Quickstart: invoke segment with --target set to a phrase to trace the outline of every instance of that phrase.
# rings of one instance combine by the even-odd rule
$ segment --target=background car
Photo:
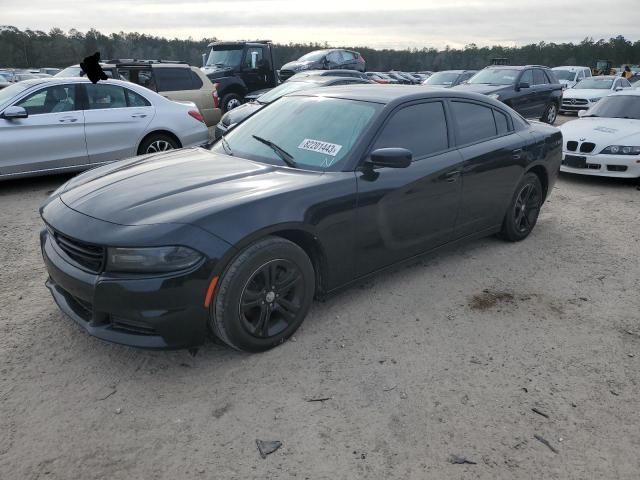
[[[343,69],[354,70],[364,72],[366,68],[366,63],[363,57],[358,52],[344,49],[325,49],[310,52],[304,55],[295,61],[289,62],[282,66],[280,70],[280,79],[284,82],[295,74],[304,70],[322,70]]]
[[[395,80],[400,84],[414,84],[413,80],[410,79],[399,73],[401,72],[395,71],[388,71],[390,72],[385,72],[385,74]]]
[[[290,93],[317,87],[323,87],[341,85],[350,85],[370,83],[370,81],[361,78],[341,77],[332,77],[321,75],[311,75],[304,77],[294,77],[259,97],[254,102],[246,103],[228,112],[222,117],[220,122],[216,126],[213,138],[218,139],[224,135],[231,126],[239,123],[250,115],[283,96]]]
[[[604,97],[614,92],[629,88],[631,88],[631,84],[624,78],[610,75],[611,76],[596,76],[584,79],[579,82],[572,88],[567,90],[563,93],[563,97],[560,112],[564,113],[569,112],[576,112],[587,109]]]
[[[86,169],[112,161],[137,155],[183,147],[206,144],[208,138],[208,131],[196,106],[191,102],[180,103],[169,100],[143,87],[127,82],[111,80],[94,84],[83,78],[50,78],[19,82],[0,91],[0,178],[12,178]]]
[[[355,78],[365,80],[369,80],[367,74],[356,70],[340,69],[335,69],[333,70],[314,70],[304,71],[296,74],[292,76],[289,80],[302,78],[310,76],[323,76],[340,77],[344,77]]]
[[[91,334],[108,341],[155,348],[194,346],[203,343],[209,331],[232,348],[252,352],[268,350],[287,340],[304,321],[314,297],[322,297],[382,269],[465,238],[501,233],[508,241],[523,241],[535,227],[540,209],[555,183],[561,160],[561,135],[559,129],[527,122],[503,104],[484,96],[448,90],[410,89],[400,86],[352,85],[294,92],[258,111],[207,150],[183,150],[98,168],[80,175],[55,191],[40,211],[47,228],[40,234],[43,256],[50,278],[46,283],[59,307]]]
[[[376,83],[384,84],[397,83],[387,76],[383,76],[383,75],[377,72],[365,72],[365,74],[369,80],[370,80]]]
[[[580,111],[580,119],[567,122],[561,126],[564,144],[561,171],[575,174],[627,178],[640,178],[640,92],[636,89],[626,89],[626,90],[611,94],[601,99],[587,111]]]
[[[2,89],[11,85],[11,83],[8,79],[8,78],[1,74],[0,75],[0,89]]]
[[[143,60],[122,59],[118,60],[107,60],[101,63],[102,70],[111,78],[125,80],[141,85],[172,100],[181,101],[189,101],[195,103],[203,117],[207,126],[211,127],[219,122],[221,115],[218,94],[216,88],[202,70],[182,62],[155,60]],[[67,68],[58,73],[54,77],[80,77],[85,75],[78,64]]]
[[[460,84],[466,81],[474,75],[478,71],[474,70],[447,70],[434,73],[421,83],[423,85],[450,88]]]
[[[462,91],[482,93],[505,103],[526,118],[535,118],[552,125],[556,120],[562,98],[563,87],[549,68],[535,65],[526,66],[491,66],[479,71],[464,84],[452,87],[457,90]]]
[[[26,80],[35,79],[40,77],[36,74],[28,73],[16,73],[13,77],[12,83],[13,82],[20,82]]]
[[[589,67],[577,66],[559,66],[552,68],[552,70],[557,79],[567,88],[571,88],[577,84],[580,81],[593,75]]]

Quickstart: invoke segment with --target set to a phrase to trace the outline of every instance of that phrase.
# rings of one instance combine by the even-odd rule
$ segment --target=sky
[[[512,46],[541,42],[578,42],[587,36],[596,39],[622,35],[634,41],[640,39],[640,0],[447,0],[215,0],[79,0],[0,0],[0,24],[46,31],[54,27],[84,31],[94,28],[106,34],[121,31],[135,31],[159,36],[197,39],[215,37],[221,40],[252,39],[269,39],[279,43],[327,42],[332,46],[363,46],[382,48],[462,47],[467,44]]]

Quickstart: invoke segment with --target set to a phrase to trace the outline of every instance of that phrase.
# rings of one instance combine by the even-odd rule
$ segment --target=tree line
[[[65,67],[77,63],[86,56],[99,50],[102,59],[130,58],[180,60],[197,66],[201,65],[201,55],[215,38],[193,39],[171,39],[133,32],[123,32],[106,35],[94,29],[84,33],[74,29],[65,32],[59,28],[53,28],[48,32],[27,29],[21,30],[12,26],[0,26],[0,67],[26,68],[31,67]],[[610,60],[614,66],[640,63],[640,41],[631,42],[621,35],[607,39],[584,38],[580,43],[552,43],[543,42],[516,47],[491,46],[481,47],[471,43],[460,49],[448,48],[442,49],[430,48],[397,50],[362,47],[346,47],[360,52],[366,61],[368,70],[397,70],[412,71],[456,69],[479,69],[489,64],[492,58],[508,58],[512,64],[537,64],[550,66],[567,65],[595,66],[596,60]],[[287,62],[298,58],[307,52],[329,46],[321,43],[304,44],[274,44],[274,59],[277,69]]]

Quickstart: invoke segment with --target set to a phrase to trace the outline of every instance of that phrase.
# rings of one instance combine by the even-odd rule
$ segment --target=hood
[[[231,110],[225,114],[222,120],[224,126],[228,126],[233,124],[238,123],[243,120],[256,111],[264,107],[265,105],[255,102],[247,103],[241,105]]]
[[[484,94],[499,93],[500,92],[514,87],[511,85],[498,85],[476,84],[470,84],[461,84],[450,88],[452,88]]]
[[[640,145],[640,120],[615,118],[608,118],[586,117],[581,119],[568,122],[560,127],[565,145],[567,141],[590,142],[597,144],[593,151],[597,153],[608,146],[613,145]]]
[[[193,224],[210,215],[249,201],[258,201],[265,197],[307,185],[323,176],[321,172],[290,169],[214,153],[200,148],[192,148],[145,156],[118,162],[91,170],[71,180],[65,187],[60,198],[67,206],[81,213],[102,220],[121,225],[176,224]]]
[[[306,70],[313,67],[321,62],[307,61],[299,62],[301,61],[296,61],[298,60],[287,63],[281,67],[281,70],[286,70],[299,71]]]
[[[608,95],[612,93],[612,91],[608,89],[568,89],[563,92],[563,98],[601,98]]]

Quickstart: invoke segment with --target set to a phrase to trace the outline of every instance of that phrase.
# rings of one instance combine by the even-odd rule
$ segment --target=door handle
[[[144,118],[148,115],[146,114],[132,114],[131,117],[134,118]]]
[[[452,183],[456,181],[458,176],[462,173],[461,172],[460,170],[454,170],[456,171],[452,171],[445,174],[446,181],[449,183]]]
[[[65,118],[59,119],[59,122],[62,123],[68,123],[66,122],[73,123],[75,122],[79,119],[75,118],[70,118],[69,117]]]
[[[516,149],[512,151],[512,158],[515,160],[519,160],[521,157],[522,149]]]

